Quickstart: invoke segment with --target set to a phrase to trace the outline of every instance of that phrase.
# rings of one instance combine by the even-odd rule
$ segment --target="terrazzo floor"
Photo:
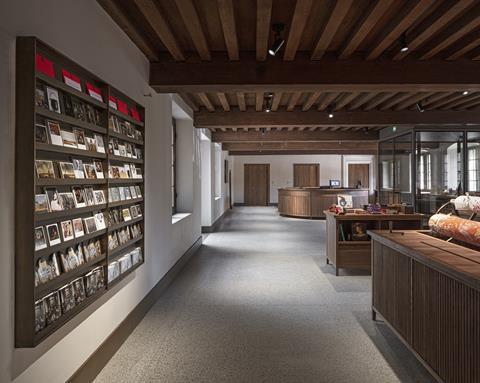
[[[333,268],[325,263],[325,222],[279,217],[275,207],[239,207],[226,217],[218,231],[207,236],[203,245],[98,376],[96,383],[175,382],[343,382],[435,382],[430,375],[384,324],[371,321],[371,278],[358,272],[335,277]]]

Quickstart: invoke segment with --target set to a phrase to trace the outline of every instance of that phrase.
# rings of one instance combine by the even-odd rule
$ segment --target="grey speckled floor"
[[[331,266],[325,265],[325,223],[321,221],[301,220],[279,217],[275,208],[238,207],[224,220],[219,232],[208,235],[202,247],[99,375],[96,382],[173,382],[369,382],[435,382],[426,371],[383,324],[371,322],[370,301],[370,276],[355,273],[335,277]]]

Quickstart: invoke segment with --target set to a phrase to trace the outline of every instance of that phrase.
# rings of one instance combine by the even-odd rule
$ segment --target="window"
[[[446,154],[444,155],[443,168],[443,184],[446,191],[448,191],[449,186],[448,181],[448,162],[449,164],[448,158],[448,154]]]
[[[419,158],[419,167],[418,171],[419,183],[420,191],[427,191],[431,189],[431,157],[430,153],[422,153]]]
[[[177,205],[176,176],[176,142],[177,138],[176,131],[176,123],[174,119],[172,119],[171,134],[171,200],[172,214],[176,214],[177,210]]]
[[[480,169],[478,165],[480,158],[478,151],[478,148],[469,148],[468,151],[468,190],[471,191],[478,191],[479,189],[480,178],[479,175]]]
[[[219,144],[215,144],[214,147],[215,156],[214,161],[215,193],[215,199],[217,199],[221,198],[221,189],[222,181],[221,172],[222,168],[221,153],[221,145]]]

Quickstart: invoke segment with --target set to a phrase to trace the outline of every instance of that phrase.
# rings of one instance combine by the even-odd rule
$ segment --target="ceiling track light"
[[[400,44],[401,48],[400,51],[403,52],[407,52],[409,49],[407,42],[406,36],[406,32],[404,32],[400,38]]]
[[[274,32],[274,42],[270,49],[268,51],[269,55],[274,56],[275,56],[282,47],[284,45],[285,41],[281,36],[286,26],[282,23],[275,23],[271,25]]]
[[[421,103],[417,103],[416,106],[418,111],[423,113],[425,110]]]
[[[470,91],[466,90],[462,92],[462,96],[463,94],[464,96],[469,94],[469,92]]]
[[[333,110],[334,108],[330,106],[329,108],[328,106],[327,113],[328,111],[328,116],[329,118],[333,118],[334,117]]]
[[[264,108],[265,112],[269,113],[272,109],[273,99],[273,93],[266,93],[264,96]]]

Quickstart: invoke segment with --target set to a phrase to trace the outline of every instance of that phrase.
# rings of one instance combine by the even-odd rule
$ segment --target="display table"
[[[311,188],[307,187],[305,188],[286,188],[278,189],[278,200],[279,198],[278,209],[280,214],[286,216],[308,218],[325,218],[324,211],[329,208],[332,204],[337,204],[337,195],[352,195],[353,208],[360,208],[364,205],[368,204],[369,189],[354,189],[356,188],[346,189]]]
[[[335,267],[336,274],[338,277],[340,268],[371,269],[371,243],[366,234],[366,230],[379,229],[389,229],[391,224],[392,229],[420,229],[423,214],[372,214],[368,213],[358,214],[348,213],[343,215],[339,215],[326,210],[324,213],[326,217],[326,252],[327,264],[332,263]],[[360,233],[354,233],[351,229],[360,231]]]
[[[376,231],[368,231],[372,239],[373,281],[373,292],[372,307],[374,320],[378,313],[414,354],[440,382],[480,382],[480,252],[435,238],[424,233],[415,231],[395,232]]]

